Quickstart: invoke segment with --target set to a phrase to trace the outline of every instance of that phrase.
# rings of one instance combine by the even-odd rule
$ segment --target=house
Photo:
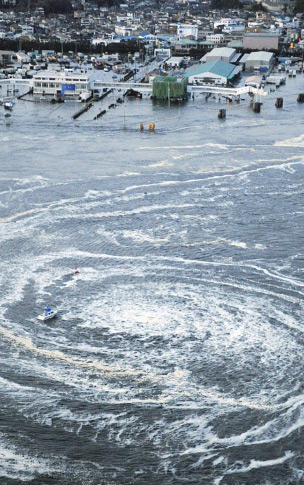
[[[0,63],[4,65],[9,64],[12,60],[12,58],[15,53],[12,51],[10,51],[0,50]]]

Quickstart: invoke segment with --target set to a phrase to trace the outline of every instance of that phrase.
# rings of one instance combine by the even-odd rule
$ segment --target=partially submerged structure
[[[90,89],[90,82],[89,77],[86,73],[61,71],[57,72],[53,71],[41,71],[33,77],[33,93],[40,95],[65,96],[70,97],[78,97],[81,93]]]
[[[153,99],[160,100],[167,100],[165,99],[174,100],[183,100],[187,99],[187,78],[178,78],[175,76],[156,76],[153,81],[152,90],[152,95]]]
[[[189,84],[210,84],[220,86],[226,86],[229,82],[234,80],[241,72],[241,67],[221,60],[212,61],[199,65],[192,69],[184,76],[188,78]]]

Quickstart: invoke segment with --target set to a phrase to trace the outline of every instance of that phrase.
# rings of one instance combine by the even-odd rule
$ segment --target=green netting
[[[183,79],[177,82],[177,78],[173,76],[165,76],[167,77],[156,76],[153,81],[152,94],[155,99],[179,98],[180,97],[185,98],[186,94],[187,79]]]

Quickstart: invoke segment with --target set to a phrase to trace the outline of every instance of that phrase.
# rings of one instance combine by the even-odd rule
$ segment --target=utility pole
[[[168,105],[170,108],[170,83],[168,80]]]

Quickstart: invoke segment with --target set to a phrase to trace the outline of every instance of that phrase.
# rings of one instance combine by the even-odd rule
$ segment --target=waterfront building
[[[255,52],[250,52],[252,53],[246,55],[245,64],[245,71],[261,70],[266,69],[264,70],[269,70],[273,65],[275,61],[275,57],[273,53],[271,52],[262,51],[259,51]]]
[[[33,94],[43,95],[62,96],[73,97],[77,96],[78,97],[81,92],[89,90],[90,84],[89,76],[86,73],[61,71],[60,72],[50,71],[41,71],[33,76]]]
[[[238,76],[241,71],[241,67],[225,62],[221,60],[215,60],[217,61],[212,61],[201,64],[190,70],[184,75],[188,79],[188,83],[193,85],[208,84],[219,86],[227,86],[228,82],[232,80]]]

